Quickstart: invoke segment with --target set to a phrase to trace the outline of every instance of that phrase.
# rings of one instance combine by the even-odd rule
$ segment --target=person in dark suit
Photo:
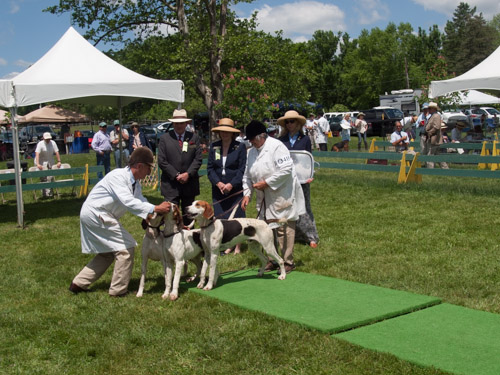
[[[243,197],[242,179],[245,171],[246,161],[246,145],[235,140],[235,139],[241,132],[234,127],[234,121],[228,118],[224,118],[218,121],[218,126],[213,128],[212,132],[217,133],[221,139],[211,144],[209,152],[207,167],[208,178],[212,184],[212,197],[215,217],[220,218],[228,218],[232,212],[233,208],[237,207],[234,217],[245,217],[245,213],[239,204]],[[240,243],[234,249],[235,254],[240,253]],[[229,254],[233,249],[229,248],[224,253]]]
[[[187,226],[190,221],[186,216],[185,208],[193,203],[195,197],[200,194],[200,190],[198,171],[202,163],[202,151],[200,145],[200,140],[197,134],[186,131],[186,127],[190,123],[191,119],[187,118],[187,112],[183,109],[178,110],[174,110],[173,118],[168,120],[173,123],[173,130],[161,136],[158,149],[158,165],[162,172],[161,179],[161,192],[165,200],[176,204],[180,206],[184,215],[184,222]]]

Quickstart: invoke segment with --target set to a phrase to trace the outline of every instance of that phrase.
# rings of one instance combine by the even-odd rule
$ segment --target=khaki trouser
[[[113,296],[122,294],[127,292],[128,285],[130,281],[132,273],[134,258],[134,248],[129,248],[129,249],[113,252],[97,254],[80,272],[74,279],[73,283],[84,289],[88,289],[91,284],[99,279],[109,267],[115,259],[115,264],[111,284],[109,290],[109,294]]]
[[[295,237],[295,233],[296,221],[288,221],[287,223],[275,229],[276,236],[281,250],[281,255],[285,263],[292,265],[294,264],[293,256],[293,252]]]

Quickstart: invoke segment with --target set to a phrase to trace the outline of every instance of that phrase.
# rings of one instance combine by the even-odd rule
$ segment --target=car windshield
[[[35,128],[34,128],[36,133],[52,132],[52,129],[48,126],[35,126]]]
[[[387,109],[386,111],[389,118],[403,118],[404,116],[403,112],[397,109]]]
[[[495,115],[496,114],[497,116],[500,115],[500,111],[496,110],[498,109],[493,108],[489,108],[485,110],[491,115]]]
[[[154,134],[156,133],[154,129],[150,128],[143,127],[142,129],[144,133],[149,134]]]

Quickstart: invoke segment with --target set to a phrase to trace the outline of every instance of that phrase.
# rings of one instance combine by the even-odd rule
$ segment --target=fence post
[[[485,141],[483,141],[481,153],[481,156],[489,156],[489,150],[487,150],[486,146],[487,142]],[[489,166],[485,163],[479,163],[478,165],[478,169],[485,169]]]

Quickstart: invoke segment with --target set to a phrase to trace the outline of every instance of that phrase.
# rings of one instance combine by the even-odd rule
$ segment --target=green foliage
[[[268,95],[270,91],[263,78],[253,77],[248,75],[243,66],[238,69],[231,68],[228,75],[223,75],[224,93],[224,100],[220,103],[216,103],[216,108],[222,113],[221,117],[228,117],[240,124],[247,124],[253,119],[261,120],[265,118],[272,118],[272,112],[278,109],[274,103],[275,99]]]
[[[431,81],[436,81],[449,79],[454,78],[454,74],[449,74],[448,64],[443,56],[439,56],[436,60],[435,64],[432,67],[427,73],[426,79],[426,83],[422,87],[422,95],[420,99],[421,102],[429,102],[433,101],[444,107],[451,106],[455,106],[455,103],[459,103],[459,95],[457,92],[448,94],[447,96],[442,96],[438,98],[428,98],[429,88]]]
[[[457,75],[461,75],[478,64],[491,54],[498,45],[495,43],[498,37],[498,33],[495,29],[488,25],[481,14],[475,15],[476,7],[471,8],[467,3],[460,3],[455,10],[451,21],[447,21],[443,41],[443,54],[449,63],[449,72],[453,72]]]

